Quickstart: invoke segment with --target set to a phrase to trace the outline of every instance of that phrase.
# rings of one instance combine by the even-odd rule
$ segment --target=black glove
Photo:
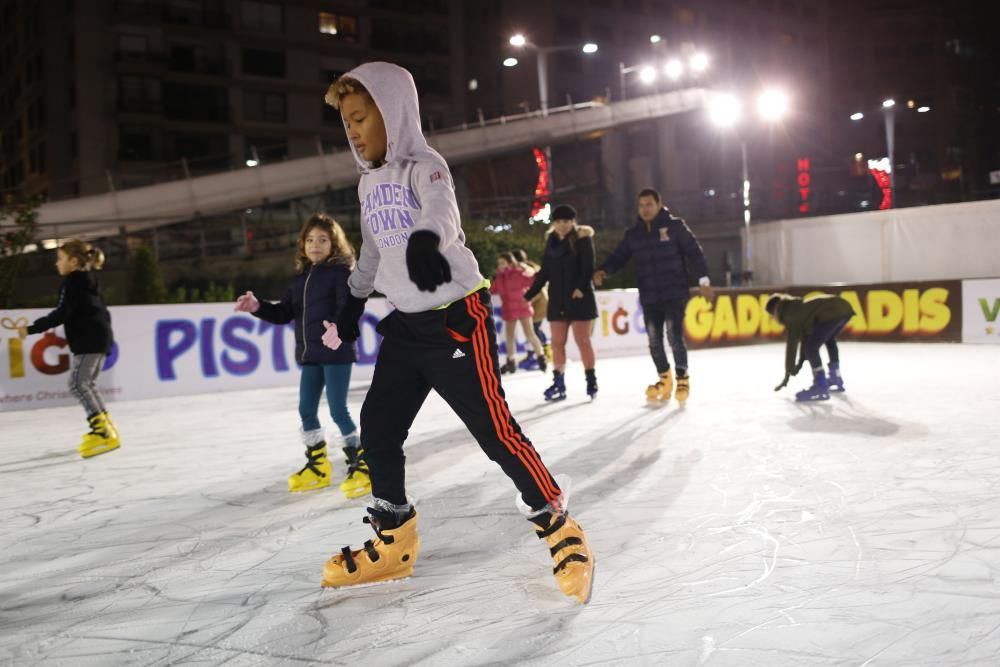
[[[786,373],[782,382],[774,388],[774,391],[779,391],[785,387],[788,383],[790,379],[790,375],[786,372]]]
[[[420,230],[412,233],[409,237],[406,252],[406,262],[410,280],[416,284],[419,290],[434,292],[439,285],[452,281],[450,265],[439,250],[440,239],[434,232],[427,230]]]
[[[360,336],[360,319],[364,312],[367,299],[359,298],[349,294],[347,301],[341,311],[336,323],[337,325],[337,334],[342,341],[349,343],[356,341]]]

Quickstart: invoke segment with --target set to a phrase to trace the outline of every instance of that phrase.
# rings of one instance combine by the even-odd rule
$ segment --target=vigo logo
[[[70,366],[70,355],[66,339],[49,330],[31,345],[28,360],[33,368],[38,372],[45,375],[57,375],[67,372]],[[9,378],[14,379],[24,378],[26,369],[25,365],[24,342],[15,334],[7,340]],[[26,326],[30,323],[26,317],[16,318],[3,318],[0,322],[0,328],[15,332],[22,326]],[[105,371],[113,367],[117,361],[119,349],[116,343],[101,370]],[[56,354],[54,360],[49,352],[51,348],[66,350]]]

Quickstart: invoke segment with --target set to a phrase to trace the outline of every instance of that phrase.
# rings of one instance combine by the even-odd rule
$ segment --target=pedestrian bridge
[[[70,236],[93,238],[116,234],[122,229],[136,231],[294,198],[355,185],[359,176],[350,150],[246,168],[44,204],[40,211],[39,222],[45,230],[44,235],[55,238]],[[591,102],[552,109],[545,116],[539,112],[490,120],[437,133],[428,138],[430,145],[440,152],[452,166],[527,147],[557,144],[591,133],[630,123],[692,111],[704,106],[707,90],[700,88],[691,88],[610,103]]]

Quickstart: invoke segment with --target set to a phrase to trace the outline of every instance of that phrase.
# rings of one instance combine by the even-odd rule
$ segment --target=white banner
[[[111,307],[112,323],[116,344],[99,378],[98,387],[107,401],[126,400],[297,385],[299,368],[295,359],[293,325],[275,326],[243,313],[234,313],[232,303]],[[26,309],[0,312],[0,411],[16,410],[75,404],[67,386],[71,355],[62,328],[20,341],[16,333],[17,325],[30,323],[48,310]],[[647,346],[635,289],[598,292],[599,317],[594,324],[594,345],[599,356],[645,353]],[[352,381],[369,381],[381,339],[375,332],[376,323],[390,311],[385,299],[370,299],[361,325],[362,336],[358,343],[358,361],[352,374]],[[501,359],[505,358],[498,298],[494,303]],[[580,358],[572,340],[568,345],[569,358]],[[518,359],[526,352],[523,339],[518,340]]]
[[[963,314],[962,343],[985,343],[1000,344],[1000,279],[989,279],[987,280],[966,280],[962,282],[962,310]]]
[[[297,385],[299,368],[294,355],[294,324],[275,326],[244,313],[235,313],[231,303],[111,307],[115,346],[97,382],[106,401],[127,400],[292,385]],[[37,309],[0,312],[0,411],[74,404],[75,400],[66,388],[71,355],[62,328],[19,341],[15,329],[49,312]],[[362,322],[362,336],[358,343],[358,361],[352,379],[370,379],[379,342],[374,325],[389,311],[384,299],[371,299]]]

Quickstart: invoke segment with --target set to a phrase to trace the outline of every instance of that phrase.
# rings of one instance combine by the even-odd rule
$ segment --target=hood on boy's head
[[[387,134],[387,152],[385,160],[387,164],[402,160],[421,161],[437,161],[447,169],[446,161],[428,145],[422,133],[417,90],[412,76],[406,69],[394,64],[383,62],[371,62],[363,64],[348,72],[345,76],[354,78],[366,88],[382,115]],[[362,172],[372,169],[372,164],[359,156],[352,143],[351,150]]]

